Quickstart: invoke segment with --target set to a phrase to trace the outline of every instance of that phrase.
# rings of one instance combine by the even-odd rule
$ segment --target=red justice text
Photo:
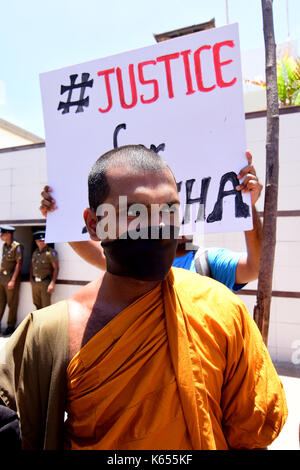
[[[124,71],[119,67],[115,67],[104,70],[98,71],[98,76],[103,78],[103,84],[106,96],[106,103],[98,109],[100,113],[106,113],[110,111],[114,104],[114,99],[111,86],[112,80],[116,80],[120,104],[123,109],[132,109],[139,101],[143,104],[149,104],[158,100],[160,95],[160,87],[167,87],[169,100],[175,97],[174,92],[172,72],[172,64],[177,60],[182,67],[184,79],[185,95],[191,95],[197,92],[207,93],[213,90],[217,87],[222,88],[229,87],[235,84],[237,78],[232,76],[230,80],[225,81],[223,74],[224,68],[233,62],[233,59],[221,60],[221,55],[224,49],[228,54],[228,48],[235,48],[234,41],[228,40],[212,45],[203,45],[193,52],[189,49],[160,56],[152,60],[148,60],[140,62],[135,66],[132,62],[128,66],[128,70]],[[213,61],[214,76],[210,77],[210,83],[204,83],[203,76],[203,64],[205,59],[209,59]],[[150,70],[155,67],[163,67],[163,72],[159,81],[155,78],[145,78],[144,73],[147,68],[148,75]],[[137,87],[137,83],[141,85],[151,87],[150,97],[145,98],[144,94],[138,95]],[[129,97],[125,98],[123,75],[124,73],[128,74],[131,92]],[[195,87],[193,84],[193,75],[195,78]]]

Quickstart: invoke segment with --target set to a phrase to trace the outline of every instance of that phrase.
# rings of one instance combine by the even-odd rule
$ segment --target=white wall
[[[39,209],[41,197],[40,196],[41,190],[47,181],[46,158],[45,147],[38,148],[34,148],[23,150],[11,151],[0,153],[0,220],[37,219],[41,219],[41,215]]]

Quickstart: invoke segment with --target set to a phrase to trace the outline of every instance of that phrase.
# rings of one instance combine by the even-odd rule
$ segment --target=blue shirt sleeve
[[[238,291],[247,284],[235,284],[235,278],[237,265],[242,254],[227,249],[221,248],[208,248],[207,252],[212,276],[214,279],[226,285],[230,289],[234,291]]]
[[[185,256],[177,257],[175,258],[173,264],[174,267],[177,267],[196,272],[194,260],[194,253],[195,252],[191,251],[184,255]]]

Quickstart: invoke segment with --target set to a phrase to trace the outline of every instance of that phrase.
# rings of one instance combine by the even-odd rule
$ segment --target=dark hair
[[[110,167],[125,166],[130,167],[134,170],[147,170],[156,171],[164,169],[168,169],[172,172],[167,164],[158,154],[142,145],[127,145],[109,151],[99,157],[90,170],[88,177],[88,195],[90,208],[96,211],[98,206],[103,203],[108,196],[110,189],[106,176],[106,170]]]

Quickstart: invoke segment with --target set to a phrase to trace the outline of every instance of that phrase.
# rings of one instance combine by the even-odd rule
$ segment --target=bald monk
[[[287,412],[284,390],[257,328],[242,302],[226,287],[209,278],[178,268],[171,268],[176,251],[178,230],[176,212],[179,202],[176,184],[171,170],[158,155],[142,146],[126,146],[109,152],[98,159],[89,173],[89,207],[83,212],[86,226],[92,240],[102,242],[107,268],[97,279],[81,289],[67,300],[30,314],[19,327],[7,343],[5,364],[0,367],[0,397],[7,406],[19,412],[23,449],[109,449],[113,450],[150,449],[263,449],[277,437],[286,420]],[[154,204],[162,207],[156,226],[139,222],[131,210],[132,204],[142,204],[150,213]],[[116,211],[116,235],[106,237],[102,218],[98,221],[99,210],[105,202]],[[120,195],[127,197],[128,207],[125,230],[119,226]],[[169,227],[163,220],[169,207]]]

